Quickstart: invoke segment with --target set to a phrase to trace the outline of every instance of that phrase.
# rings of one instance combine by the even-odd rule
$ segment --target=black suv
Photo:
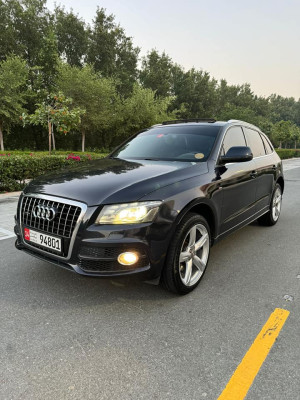
[[[76,169],[43,176],[31,182],[20,196],[16,219],[17,248],[27,253],[83,275],[106,277],[137,274],[144,280],[160,279],[166,288],[180,294],[188,293],[197,286],[207,266],[211,246],[223,237],[257,219],[262,224],[271,226],[277,222],[280,214],[284,184],[281,160],[274,150],[269,140],[257,127],[241,121],[234,121],[196,120],[169,121],[151,127],[133,136],[104,159],[81,165]]]

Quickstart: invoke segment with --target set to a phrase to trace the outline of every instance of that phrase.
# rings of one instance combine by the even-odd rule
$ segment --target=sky
[[[231,84],[250,83],[253,90],[257,95],[268,96],[273,93],[288,97],[300,98],[300,0],[162,0],[64,0],[56,1],[48,0],[48,8],[53,9],[55,3],[65,6],[67,10],[71,8],[87,22],[92,23],[97,6],[106,8],[108,14],[114,14],[117,22],[124,28],[127,35],[132,37],[135,45],[141,48],[141,56],[154,48],[161,52],[165,51],[173,60],[187,70],[193,67],[207,71],[217,79],[225,79]]]

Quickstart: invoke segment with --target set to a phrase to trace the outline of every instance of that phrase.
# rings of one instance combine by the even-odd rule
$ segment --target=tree
[[[139,84],[135,84],[133,90],[132,96],[126,99],[121,103],[119,112],[117,113],[116,124],[113,130],[117,136],[123,140],[138,131],[154,124],[160,123],[165,120],[176,119],[176,111],[171,113],[167,111],[174,98],[170,97],[156,99],[154,90],[142,88]],[[110,137],[109,145],[111,145],[115,142],[115,137]]]
[[[1,15],[0,22],[0,61],[5,60],[8,54],[12,53],[13,49],[15,51],[17,50],[13,48],[14,43],[16,45],[16,39],[14,29],[12,23],[12,19],[11,10],[7,1],[0,0],[0,17]]]
[[[36,69],[40,75],[40,85],[39,89],[44,89],[47,93],[52,92],[55,88],[58,72],[59,64],[58,47],[57,38],[52,28],[49,28],[44,37],[43,36],[42,46],[38,57]]]
[[[106,15],[106,10],[102,8],[98,8],[96,12],[96,16],[93,21],[93,25],[90,31],[86,61],[94,66],[95,70],[102,73],[106,77],[112,77],[119,78],[121,94],[129,95],[137,75],[137,61],[139,52],[139,48],[133,46],[131,38],[126,36],[124,31],[120,26],[115,23],[115,19],[113,15]]]
[[[141,83],[143,87],[152,89],[156,93],[156,97],[166,97],[172,95],[172,72],[173,64],[171,59],[164,51],[161,55],[154,49],[146,55],[148,56],[143,58],[142,63],[142,67],[139,76]]]
[[[135,82],[136,82],[138,74],[137,67],[138,56],[140,51],[139,47],[134,47],[132,41],[130,37],[123,37],[123,40],[119,41],[117,50],[116,67],[116,72],[113,74],[116,79],[118,92],[123,96],[127,97],[131,95],[133,88]]]
[[[176,97],[174,104],[174,108],[182,110],[180,118],[210,118],[214,116],[215,112],[217,99],[216,92],[217,82],[215,79],[211,78],[209,73],[204,71],[198,71],[193,68],[185,73],[183,70],[180,77],[178,69],[177,71],[177,76],[179,75],[178,82],[175,83],[174,93]]]
[[[281,121],[300,126],[300,98],[297,102],[293,97],[287,98],[275,94],[265,97],[255,95],[248,83],[240,85],[229,85],[224,79],[217,81],[207,72],[193,68],[187,71],[177,64],[165,53],[152,50],[141,60],[141,67],[139,72],[137,66],[140,48],[134,46],[133,40],[105,9],[98,7],[93,23],[89,25],[75,13],[60,6],[56,6],[54,12],[48,11],[46,0],[0,0],[0,64],[8,59],[13,54],[22,58],[27,63],[20,66],[20,59],[9,71],[5,69],[5,74],[9,74],[7,79],[2,77],[0,90],[5,94],[0,100],[1,140],[3,148],[3,130],[5,130],[5,146],[42,148],[48,134],[40,125],[24,129],[19,123],[18,116],[24,108],[29,115],[35,114],[37,104],[51,107],[47,100],[49,93],[58,93],[59,89],[68,97],[74,98],[69,110],[75,107],[86,109],[86,114],[81,114],[81,122],[77,127],[82,135],[68,135],[69,142],[61,136],[56,137],[62,146],[72,145],[84,149],[86,139],[89,146],[108,148],[135,131],[149,124],[169,118],[197,118],[213,117],[219,119],[243,119],[258,126],[276,142],[281,145],[296,146],[299,139],[296,126],[281,125]],[[27,70],[23,75],[18,72],[19,68]],[[55,148],[53,131],[52,140]]]
[[[287,121],[289,120],[296,123],[297,115],[296,102],[294,98],[285,98],[281,96],[274,94],[269,97],[270,111],[270,117],[273,123],[274,122]],[[299,119],[299,114],[298,117]]]
[[[292,124],[291,127],[291,140],[295,141],[294,142],[294,148],[297,149],[297,143],[300,139],[300,129],[296,124]]]
[[[95,72],[92,66],[88,65],[81,69],[77,67],[72,67],[66,64],[62,64],[60,70],[58,84],[61,90],[68,96],[72,97],[74,105],[85,109],[86,113],[82,116],[79,128],[82,136],[82,151],[85,151],[86,133],[89,136],[96,134],[101,138],[102,144],[106,148],[107,142],[106,134],[109,127],[113,125],[113,121],[115,113],[115,109],[119,101],[114,81],[110,78],[103,78],[100,74]]]
[[[2,21],[2,9],[4,16],[4,25],[2,29],[0,29],[0,52],[5,51],[5,53],[1,55],[2,59],[8,54],[13,53],[20,56],[25,59],[31,68],[38,64],[38,60],[41,47],[42,48],[44,36],[48,29],[50,22],[50,14],[46,7],[46,0],[6,0],[5,2],[1,1],[0,6]]]
[[[0,99],[0,146],[2,151],[4,150],[3,131],[8,129],[14,123],[18,122],[20,116],[24,110],[25,99],[26,97],[26,83],[28,76],[28,69],[24,60],[16,56],[10,56],[4,61],[0,62],[0,90],[1,94]]]
[[[34,113],[30,115],[23,113],[22,118],[24,125],[28,123],[35,125],[41,125],[48,128],[49,154],[51,154],[51,139],[53,137],[53,126],[55,126],[58,131],[67,134],[72,129],[76,129],[81,121],[81,116],[86,111],[78,107],[71,108],[72,103],[72,99],[65,97],[61,92],[56,95],[50,95],[47,100],[40,104],[37,104],[37,108]]]
[[[291,121],[286,121],[282,120],[278,122],[276,122],[273,126],[272,136],[278,143],[279,141],[279,148],[282,148],[282,143],[287,141],[291,136],[292,125]]]
[[[86,25],[84,21],[71,11],[66,12],[64,8],[57,6],[54,11],[55,17],[55,28],[58,41],[58,50],[62,59],[72,66],[82,66],[84,57],[85,57],[88,40],[88,33]]]

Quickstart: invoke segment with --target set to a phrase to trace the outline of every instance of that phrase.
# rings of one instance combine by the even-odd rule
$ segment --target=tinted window
[[[265,146],[266,154],[271,154],[273,151],[273,149],[271,145],[268,140],[263,136],[265,135],[261,135],[262,138]]]
[[[241,128],[242,127],[231,127],[227,132],[224,139],[223,146],[223,154],[226,154],[228,150],[232,147],[239,146],[246,146],[246,144],[243,132]]]
[[[219,126],[208,125],[190,126],[184,126],[169,126],[153,128],[139,134],[130,140],[112,154],[112,157],[127,159],[153,159],[179,161],[206,161],[213,147],[220,128]]]
[[[251,149],[254,157],[264,156],[265,154],[265,149],[260,135],[258,132],[248,128],[243,128],[245,132],[247,144]]]

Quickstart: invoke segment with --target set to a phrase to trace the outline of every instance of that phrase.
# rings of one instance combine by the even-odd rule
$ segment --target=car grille
[[[24,196],[21,207],[21,220],[22,226],[30,228],[52,235],[61,237],[63,241],[63,256],[67,255],[71,237],[82,209],[78,206],[48,199],[31,196]],[[34,216],[33,211],[37,205],[55,208],[56,212],[55,218],[51,221]],[[30,245],[41,249],[49,253],[57,254],[55,251],[31,242]]]

